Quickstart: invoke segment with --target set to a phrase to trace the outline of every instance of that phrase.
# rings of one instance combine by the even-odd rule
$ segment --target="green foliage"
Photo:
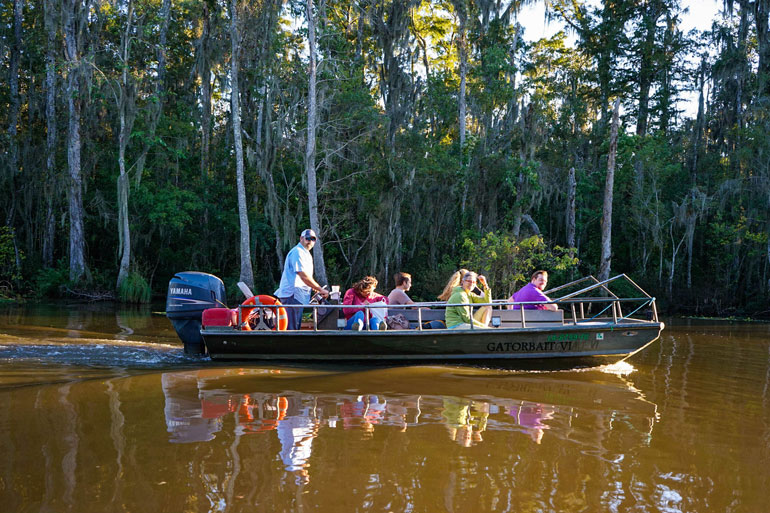
[[[17,263],[17,254],[14,242],[15,232],[11,227],[3,226],[0,229],[0,284],[10,288],[13,283],[18,282],[22,278],[20,269]],[[20,251],[18,255],[20,260],[24,260],[24,254]]]
[[[396,269],[414,274],[413,296],[432,300],[462,262],[490,275],[497,297],[515,290],[537,266],[550,270],[552,284],[572,279],[578,254],[581,273],[593,273],[598,268],[602,207],[609,146],[608,107],[621,97],[623,112],[616,162],[612,240],[612,270],[627,273],[657,297],[668,294],[668,280],[693,285],[674,287],[670,304],[716,313],[732,309],[767,310],[767,254],[770,197],[769,60],[758,58],[757,12],[751,2],[734,5],[739,12],[706,31],[684,37],[678,25],[683,7],[670,0],[648,3],[631,0],[591,3],[554,0],[550,16],[568,23],[577,42],[572,47],[565,33],[530,42],[515,21],[516,2],[366,2],[363,9],[346,0],[328,0],[318,12],[318,122],[316,160],[320,223],[329,279],[344,286],[364,274],[376,274],[386,289]],[[120,5],[96,1],[97,22],[82,25],[80,46],[89,65],[81,91],[82,190],[90,287],[111,290],[117,276],[118,250],[116,183],[120,113],[114,97],[125,69],[130,76],[125,112],[134,120],[124,161],[130,177],[129,208],[132,266],[147,270],[125,293],[133,301],[146,297],[146,285],[160,293],[172,273],[186,268],[211,272],[225,279],[232,294],[239,269],[239,226],[229,94],[232,57],[228,6],[220,2],[176,2],[162,49],[160,2],[136,2],[128,62],[119,55],[129,11]],[[303,3],[240,3],[240,77],[242,131],[247,159],[245,182],[256,289],[270,293],[281,275],[280,260],[309,221],[305,166],[308,84],[305,13]],[[32,276],[30,288],[40,295],[59,296],[84,284],[69,284],[66,260],[46,270],[46,262],[69,253],[66,124],[60,120],[52,169],[46,168],[45,71],[48,44],[43,9],[25,9],[23,47],[19,70],[21,101],[16,142],[23,146],[17,171],[0,173],[0,208],[15,224],[0,231],[0,283],[23,289],[22,276]],[[554,245],[567,241],[568,169],[576,169],[575,254]],[[676,111],[684,89],[707,91],[702,118]],[[467,51],[466,118],[460,121],[460,41]],[[0,81],[0,105],[12,104],[6,67]],[[210,125],[203,127],[204,83],[210,84]],[[68,67],[61,52],[54,63],[60,84]],[[699,63],[690,58],[694,48],[706,56],[702,82]],[[4,31],[12,27],[13,5],[6,2]],[[158,85],[160,50],[166,58],[164,83]],[[57,88],[56,105],[67,105],[66,88]],[[460,40],[460,11],[465,11],[465,38]],[[9,127],[7,108],[0,112],[0,126]],[[643,128],[637,127],[643,110],[647,112]],[[694,218],[694,198],[703,198]],[[7,137],[0,153],[10,155]],[[465,129],[464,145],[459,140],[461,122]]]
[[[483,236],[478,243],[467,237],[462,245],[464,256],[461,265],[467,268],[486,275],[496,297],[507,297],[529,281],[531,273],[539,269],[546,269],[553,277],[551,281],[555,281],[577,266],[578,260],[574,255],[574,251],[557,246],[550,249],[540,235],[517,240],[507,234],[490,232]]]
[[[55,267],[40,269],[33,278],[35,295],[40,298],[56,298],[65,296],[65,289],[69,283],[69,271],[66,259],[62,259],[57,262]]]
[[[157,188],[143,187],[133,198],[138,209],[142,210],[150,225],[162,226],[164,229],[181,230],[188,226],[193,220],[197,218],[202,206],[200,198],[191,191],[169,186],[170,187]]]
[[[152,291],[146,279],[137,271],[130,271],[119,287],[117,293],[120,301],[126,303],[132,303],[145,304],[151,301]]]

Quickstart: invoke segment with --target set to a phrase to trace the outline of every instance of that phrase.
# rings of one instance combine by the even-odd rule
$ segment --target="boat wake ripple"
[[[27,363],[85,366],[93,367],[154,368],[199,363],[199,358],[185,355],[181,346],[166,344],[119,341],[113,340],[81,339],[76,343],[66,343],[6,344],[0,345],[0,362]]]

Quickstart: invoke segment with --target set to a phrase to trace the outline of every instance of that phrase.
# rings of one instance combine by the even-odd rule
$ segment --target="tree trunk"
[[[430,76],[430,68],[428,44],[424,37],[415,31],[415,37],[421,49],[423,64],[425,71],[426,83]],[[430,109],[430,132],[433,137],[435,137],[437,132],[437,126],[436,113],[435,109]]]
[[[676,258],[681,246],[685,239],[686,235],[681,238],[679,242],[676,245],[673,233],[674,228],[674,224],[672,223],[669,228],[672,245],[672,253],[671,264],[670,268],[667,282],[667,286],[668,298],[671,299],[673,298],[673,283],[675,274]]]
[[[609,50],[604,50],[597,58],[597,72],[600,91],[599,100],[600,119],[598,121],[598,138],[603,139],[606,133],[607,124],[608,108],[610,93],[611,79],[612,77]]]
[[[521,224],[523,211],[522,198],[524,191],[524,176],[523,171],[520,171],[517,179],[515,196],[514,201],[512,218],[513,216],[513,221],[512,234],[514,239],[518,239],[520,235]]]
[[[687,244],[687,250],[688,254],[687,263],[687,288],[689,291],[692,287],[692,270],[693,250],[695,226],[697,219],[697,215],[693,212],[686,220],[686,228],[685,233]],[[693,205],[690,207],[694,209],[695,198],[692,199]]]
[[[641,50],[641,55],[639,72],[638,76],[639,88],[639,100],[636,133],[639,137],[647,133],[649,110],[649,95],[655,71],[654,66],[654,50],[656,29],[657,21],[661,14],[660,6],[657,1],[653,1],[643,14],[643,23],[645,32]]]
[[[358,4],[358,11],[357,27],[356,48],[355,55],[357,63],[362,63],[363,57],[364,25],[367,14],[362,4]]]
[[[56,54],[57,50],[56,39],[57,26],[56,19],[56,7],[58,3],[53,0],[45,0],[44,5],[44,21],[47,34],[46,67],[46,173],[45,187],[46,205],[45,227],[42,248],[42,257],[43,267],[52,267],[54,260],[55,226],[54,203],[54,196],[56,177],[55,161],[57,134],[56,111]]]
[[[315,163],[317,118],[316,78],[316,45],[315,22],[313,11],[313,0],[307,0],[306,6],[307,12],[309,55],[308,86],[308,102],[307,141],[305,155],[305,163],[307,182],[310,221],[311,227],[320,238],[322,234],[318,213],[318,200]],[[323,285],[327,282],[322,244],[320,240],[314,247],[314,266],[316,279]]]
[[[166,57],[167,35],[169,23],[171,0],[163,0],[160,12],[161,24],[160,29],[158,49],[158,67],[155,85],[155,101],[150,103],[150,109],[149,123],[146,140],[143,150],[136,163],[135,181],[137,186],[140,185],[147,156],[150,149],[155,143],[155,135],[162,111],[164,100],[164,86],[166,67]]]
[[[522,221],[526,222],[530,227],[531,232],[532,231],[533,235],[541,235],[541,231],[540,231],[539,227],[532,217],[528,214],[523,214],[521,217]]]
[[[256,142],[259,157],[257,164],[257,170],[266,187],[266,206],[265,210],[267,219],[272,223],[276,240],[275,249],[279,269],[283,268],[284,259],[282,231],[278,228],[282,225],[281,219],[282,215],[274,178],[270,168],[271,154],[274,150],[274,146],[272,142],[272,135],[273,125],[271,104],[272,100],[272,89],[265,84],[261,95],[258,116],[258,126]]]
[[[254,284],[250,252],[250,234],[245,189],[243,152],[241,126],[238,74],[240,37],[239,32],[237,10],[237,0],[231,0],[230,4],[231,10],[231,44],[232,48],[231,63],[231,113],[232,117],[236,164],[237,191],[240,232],[240,279],[252,289]]]
[[[672,70],[675,65],[671,58],[667,58],[662,67],[660,74],[661,76],[659,97],[660,121],[660,130],[664,136],[669,133],[669,128],[671,117],[672,93],[673,95],[672,80],[673,74]],[[663,49],[665,55],[674,55],[672,49],[674,36],[676,29],[676,20],[669,14],[666,19],[667,27],[664,36]]]
[[[756,0],[755,5],[755,19],[757,35],[758,49],[758,66],[757,70],[758,80],[758,96],[761,98],[770,96],[770,0]]]
[[[744,115],[743,111],[744,95],[744,87],[750,73],[749,68],[749,45],[748,41],[749,33],[749,14],[752,10],[749,6],[750,0],[739,0],[740,8],[740,20],[738,30],[738,49],[740,57],[739,68],[737,75],[737,82],[735,104],[737,125],[740,130],[744,127]]]
[[[623,5],[607,0],[602,0],[601,23],[595,28],[599,43],[596,49],[597,78],[599,83],[599,108],[601,116],[598,122],[598,140],[603,140],[606,135],[609,112],[609,104],[612,93],[615,56],[622,52],[618,48],[617,36],[622,32],[622,27],[626,17],[619,17]]]
[[[119,243],[119,251],[121,257],[118,276],[115,289],[119,289],[124,280],[128,275],[131,259],[131,244],[130,227],[128,217],[128,207],[129,183],[125,168],[125,149],[121,147],[119,159],[120,173],[117,181],[118,203],[118,221]]]
[[[569,169],[568,182],[567,207],[567,218],[566,222],[567,228],[567,238],[566,236],[567,247],[572,248],[576,247],[575,244],[576,216],[576,179],[575,170],[574,166]]]
[[[201,94],[202,115],[201,124],[201,175],[204,179],[209,176],[210,168],[210,150],[211,128],[211,76],[208,51],[210,42],[210,15],[208,4],[204,2],[203,9],[203,28],[199,50],[200,54],[199,59],[200,64]]]
[[[705,82],[706,62],[705,57],[701,63],[697,81],[697,85],[699,93],[698,108],[694,128],[692,148],[692,154],[690,164],[690,170],[692,186],[694,187],[696,183],[697,164],[698,162],[701,144],[701,140],[704,132],[705,119],[704,102],[705,102],[704,95]]]
[[[507,116],[508,121],[503,129],[507,131],[512,129],[518,121],[519,111],[519,105],[520,95],[515,93],[517,86],[517,77],[519,68],[516,63],[517,54],[519,50],[518,45],[523,28],[517,21],[515,24],[515,31],[513,37],[513,43],[509,51],[509,59],[510,71],[507,73],[510,84],[510,89],[514,92],[509,103]]]
[[[765,268],[770,270],[770,220],[768,220],[766,230],[767,239],[766,254],[766,264]],[[767,281],[767,293],[770,294],[770,276]]]
[[[611,267],[611,238],[612,220],[614,177],[617,148],[619,118],[620,98],[615,101],[613,113],[610,137],[610,143],[604,195],[602,223],[601,224],[602,232],[601,253],[601,257],[599,269],[599,280],[602,281],[609,278]]]
[[[411,53],[409,42],[411,35],[409,30],[410,10],[416,4],[417,0],[392,1],[390,4],[376,3],[370,14],[371,19],[382,55],[382,64],[379,71],[380,89],[388,121],[387,132],[387,142],[391,155],[396,155],[395,141],[396,135],[405,122],[407,115],[413,110],[414,92],[414,83],[411,76],[402,70],[401,63],[409,60]]]
[[[690,291],[692,284],[692,265],[695,224],[699,210],[697,206],[697,166],[699,155],[702,135],[704,131],[705,120],[704,105],[704,93],[706,64],[705,57],[701,64],[697,83],[699,90],[699,94],[698,109],[694,129],[690,172],[691,176],[691,191],[690,191],[693,214],[693,219],[687,224],[687,250],[688,254],[687,269],[687,287]]]
[[[127,10],[127,21],[121,44],[121,51],[122,67],[119,106],[119,153],[118,157],[119,169],[119,176],[117,182],[119,250],[121,257],[116,285],[116,289],[120,289],[121,285],[128,275],[131,261],[131,242],[128,212],[129,185],[126,171],[125,154],[131,131],[132,122],[127,120],[127,110],[130,96],[128,74],[130,41],[133,12],[133,1],[129,0]]]
[[[15,176],[19,171],[17,134],[18,128],[18,120],[20,108],[19,85],[19,63],[21,55],[22,43],[23,0],[14,0],[13,17],[13,31],[14,35],[10,55],[9,84],[9,91],[10,95],[8,135],[9,139],[9,156],[11,173],[11,177]]]
[[[460,88],[458,101],[459,107],[458,123],[459,127],[459,138],[461,153],[461,165],[464,165],[464,150],[466,135],[466,89],[467,67],[466,29],[466,14],[463,10],[458,13],[460,19],[459,28],[460,35],[458,42],[459,63],[460,83]]]
[[[458,43],[460,82],[460,88],[458,101],[459,107],[458,119],[460,152],[460,167],[464,177],[464,181],[463,194],[461,204],[461,213],[464,214],[466,206],[469,188],[468,177],[464,176],[466,167],[465,149],[466,131],[466,90],[467,68],[466,26],[467,15],[464,4],[458,10],[460,35]]]
[[[81,111],[81,102],[80,77],[82,69],[76,18],[80,17],[83,11],[80,0],[65,0],[63,4],[65,56],[68,64],[67,75],[68,121],[67,148],[69,179],[68,189],[69,215],[70,224],[69,233],[69,281],[78,282],[87,272],[85,260],[84,214],[82,200],[81,155],[80,123]]]

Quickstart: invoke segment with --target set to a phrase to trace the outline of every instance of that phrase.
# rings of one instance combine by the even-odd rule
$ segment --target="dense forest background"
[[[770,316],[770,0],[724,0],[722,16],[703,30],[682,33],[683,4],[677,0],[549,0],[545,15],[569,31],[529,43],[518,17],[525,0],[5,0],[0,6],[0,290],[5,297],[112,293],[126,301],[147,301],[151,293],[162,295],[173,272],[195,269],[220,275],[233,295],[239,278],[269,294],[280,277],[283,259],[303,228],[313,226],[323,240],[315,255],[317,279],[346,286],[366,273],[377,275],[386,294],[396,271],[412,272],[416,297],[431,301],[454,270],[463,265],[489,274],[496,298],[512,293],[537,266],[552,269],[552,285],[580,275],[626,272],[673,311],[723,315]],[[697,114],[683,115],[683,98],[697,98]]]

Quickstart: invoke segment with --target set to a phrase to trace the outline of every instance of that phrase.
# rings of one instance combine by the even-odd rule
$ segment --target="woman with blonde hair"
[[[460,269],[453,274],[442,292],[437,298],[441,301],[447,301],[450,297],[455,287],[459,286],[462,280],[466,273],[471,272],[466,269]]]
[[[456,304],[462,306],[447,306],[445,310],[446,325],[448,329],[458,329],[487,328],[491,318],[492,309],[490,305],[486,305],[478,309],[474,316],[472,303],[492,303],[491,290],[487,283],[486,278],[482,275],[478,275],[474,272],[468,271],[463,275],[460,285],[454,287],[451,295],[446,304]],[[478,283],[483,292],[483,296],[478,295],[473,291]]]

